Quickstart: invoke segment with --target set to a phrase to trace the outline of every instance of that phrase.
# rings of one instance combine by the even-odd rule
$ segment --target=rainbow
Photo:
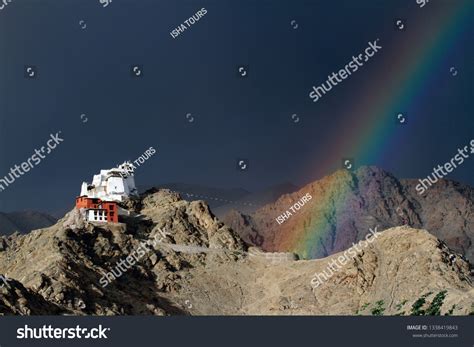
[[[427,11],[429,6],[433,6],[429,13],[431,21],[425,27],[419,26],[414,34],[401,33],[403,39],[397,40],[397,44],[391,46],[385,42],[384,53],[393,58],[393,64],[388,74],[384,65],[373,76],[384,76],[386,83],[383,87],[369,90],[359,89],[352,102],[348,103],[346,112],[352,113],[354,122],[345,126],[350,131],[325,147],[331,148],[324,161],[318,163],[318,172],[330,172],[341,165],[341,159],[351,153],[358,163],[369,165],[376,162],[391,149],[396,148],[397,141],[396,130],[398,126],[395,117],[400,112],[397,108],[404,105],[414,109],[418,101],[422,99],[426,88],[430,88],[433,83],[432,72],[434,68],[443,64],[445,57],[456,44],[465,32],[473,13],[474,5],[473,1],[459,2],[447,9],[443,6],[437,7],[434,1],[423,8],[415,8],[423,16],[423,11]],[[348,202],[344,191],[341,195],[341,187],[337,187],[335,175],[325,178],[325,190],[312,211],[311,223],[296,223],[297,227],[284,233],[279,240],[282,249],[290,250],[297,253],[304,258],[313,258],[322,253],[320,240],[328,237],[332,227],[325,218],[333,206],[345,208]],[[335,202],[334,195],[339,191]]]

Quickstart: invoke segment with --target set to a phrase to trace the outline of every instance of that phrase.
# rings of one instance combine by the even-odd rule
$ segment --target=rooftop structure
[[[121,202],[126,198],[132,196],[138,196],[138,192],[135,185],[134,176],[134,165],[129,162],[124,162],[124,163],[115,168],[107,170],[101,170],[99,174],[94,176],[91,184],[84,182],[82,184],[80,196],[95,199],[100,199],[104,201],[112,201]]]

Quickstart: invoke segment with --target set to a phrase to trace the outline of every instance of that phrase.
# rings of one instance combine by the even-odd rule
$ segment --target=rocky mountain
[[[76,209],[70,212],[54,226],[34,231],[26,235],[12,235],[0,238],[0,273],[22,283],[14,289],[25,287],[30,292],[38,294],[48,302],[61,307],[63,314],[86,313],[103,315],[116,314],[180,314],[183,310],[170,304],[160,293],[178,289],[177,279],[184,269],[201,266],[206,262],[223,262],[236,257],[231,251],[244,249],[240,239],[234,237],[229,228],[212,216],[207,205],[202,202],[188,202],[180,199],[178,194],[167,191],[161,191],[149,194],[139,201],[129,201],[128,207],[133,216],[124,219],[124,223],[97,225],[85,223]],[[195,247],[209,247],[218,248],[224,245],[230,253],[201,254],[193,251],[183,254],[164,247],[161,243],[191,244]],[[140,248],[144,252],[143,261],[125,272],[122,261]],[[122,276],[103,287],[103,279],[113,270]],[[24,312],[37,312],[25,303]],[[2,290],[8,290],[6,285]]]
[[[444,314],[465,315],[472,311],[474,291],[469,263],[428,232],[401,226],[375,234],[372,240],[348,258],[347,252],[337,253],[323,259],[301,260],[289,253],[266,253],[254,247],[247,248],[238,235],[214,216],[204,201],[184,201],[179,194],[166,190],[151,190],[136,200],[127,201],[123,206],[131,213],[117,224],[91,224],[84,221],[77,210],[73,210],[53,226],[22,235],[18,234],[0,237],[0,271],[8,280],[5,285],[0,285],[0,314],[125,315],[134,314],[157,315],[249,315],[301,314],[305,315],[404,314]],[[329,274],[324,283],[314,287],[313,279],[320,273]],[[336,270],[333,263],[346,256],[346,264]]]
[[[399,180],[391,174],[376,167],[363,167],[354,172],[343,170],[307,185],[295,193],[283,195],[274,203],[266,205],[248,216],[233,210],[222,220],[239,234],[246,243],[260,246],[267,251],[285,251],[297,253],[300,257],[308,259],[325,257],[348,248],[354,242],[361,240],[369,233],[369,229],[377,227],[381,230],[404,225],[426,230],[445,242],[449,247],[463,255],[472,262],[474,258],[474,188],[447,180],[441,180],[426,191],[422,196],[415,190],[419,180]],[[312,197],[308,202],[303,197],[308,194]],[[284,214],[284,220],[276,219]]]
[[[16,231],[20,233],[27,233],[33,230],[48,227],[56,223],[57,219],[45,213],[38,212],[32,211],[22,211],[16,212],[4,213],[0,212],[0,235],[8,235]]]

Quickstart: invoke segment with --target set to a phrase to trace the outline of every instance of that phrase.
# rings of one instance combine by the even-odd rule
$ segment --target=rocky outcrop
[[[19,282],[13,279],[9,279],[6,284],[0,285],[0,315],[54,315],[67,313],[67,311],[57,305],[46,300],[40,295],[26,288]]]
[[[243,243],[231,233],[230,229],[213,217],[205,203],[201,201],[189,202],[183,200],[175,193],[161,190],[143,197],[136,207],[139,211],[120,224],[98,224],[84,223],[78,210],[73,210],[55,225],[49,228],[34,231],[26,235],[14,235],[0,239],[0,273],[4,272],[52,304],[62,307],[64,311],[76,314],[96,314],[100,315],[123,314],[165,314],[182,313],[181,309],[170,304],[163,297],[162,293],[180,289],[175,280],[181,276],[181,270],[202,266],[207,262],[225,262],[239,257],[231,251],[244,251]],[[121,271],[122,275],[103,288],[100,280],[109,272],[147,241],[145,252],[138,263],[126,271]],[[201,254],[184,254],[161,247],[157,240],[164,243],[181,244],[218,248],[225,247],[229,253]]]

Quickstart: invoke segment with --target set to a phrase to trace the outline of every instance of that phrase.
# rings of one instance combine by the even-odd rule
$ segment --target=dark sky
[[[255,190],[286,181],[301,185],[331,173],[337,166],[318,167],[318,163],[327,161],[331,146],[345,136],[357,116],[349,112],[354,93],[375,94],[376,88],[382,88],[398,58],[384,52],[315,104],[308,96],[311,87],[324,81],[328,74],[341,68],[372,39],[380,38],[388,48],[429,24],[435,13],[467,1],[431,1],[421,10],[414,0],[279,1],[249,0],[187,1],[115,0],[103,9],[98,0],[13,0],[0,14],[0,179],[14,166],[26,160],[49,139],[49,134],[61,131],[64,142],[38,165],[0,194],[0,211],[29,209],[55,211],[73,202],[83,180],[89,181],[101,168],[107,169],[127,159],[134,160],[152,145],[158,152],[137,170],[137,184],[173,182],[193,183],[221,187],[239,187]],[[426,177],[435,165],[445,163],[474,136],[473,65],[474,49],[467,37],[474,37],[472,11],[470,25],[446,55],[446,59],[430,68],[430,87],[409,114],[417,119],[406,132],[401,150],[371,162],[358,162],[382,167],[400,177]],[[474,185],[474,157],[452,172],[447,178]],[[171,31],[203,7],[208,13],[174,40],[170,35]],[[38,69],[37,79],[25,79],[24,65],[35,65]],[[236,169],[236,158],[249,159],[249,169],[243,173]],[[129,68],[135,64],[143,65],[143,78],[133,78]],[[238,78],[237,65],[249,65],[249,78]],[[402,34],[393,24],[397,18],[403,18],[407,26]],[[454,77],[448,71],[454,65],[459,73]],[[297,114],[301,121],[294,123],[291,114]],[[193,123],[186,120],[188,112],[194,117]],[[297,21],[298,29],[292,29],[291,20]],[[81,121],[81,114],[87,115],[87,124]],[[84,30],[80,26],[81,19],[87,26]],[[339,164],[340,158],[328,158]]]

